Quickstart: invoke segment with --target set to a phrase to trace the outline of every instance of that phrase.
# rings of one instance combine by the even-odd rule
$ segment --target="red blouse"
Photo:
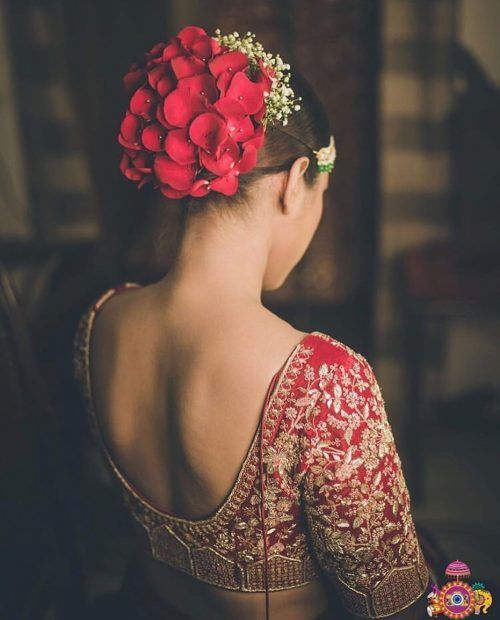
[[[411,605],[428,588],[429,572],[418,541],[410,510],[410,500],[380,388],[369,362],[361,354],[325,333],[313,331],[299,342],[271,382],[259,424],[236,481],[225,501],[212,515],[203,519],[186,519],[159,509],[124,477],[104,443],[93,406],[89,367],[89,346],[91,330],[97,312],[114,293],[139,284],[126,283],[103,293],[81,318],[74,342],[75,375],[82,388],[94,433],[119,484],[126,507],[148,536],[152,557],[198,579],[223,588],[251,592],[267,592],[280,590],[302,586],[326,574],[333,584],[345,608],[359,617],[376,618],[393,614]]]

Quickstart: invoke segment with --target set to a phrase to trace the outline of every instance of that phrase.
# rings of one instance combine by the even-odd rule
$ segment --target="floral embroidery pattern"
[[[88,364],[90,335],[97,308],[113,294],[107,291],[82,318],[75,339],[75,375],[82,387],[94,435],[104,452],[122,492],[124,504],[147,536],[153,557],[200,580],[225,588],[243,591],[264,591],[263,574],[264,549],[259,510],[261,495],[259,468],[260,429],[263,437],[264,490],[269,586],[270,591],[302,586],[324,574],[328,575],[347,609],[362,617],[374,618],[395,613],[408,606],[426,590],[429,575],[417,538],[410,511],[410,501],[379,386],[367,360],[346,345],[321,332],[313,332],[296,347],[280,374],[237,480],[226,501],[210,518],[195,520],[184,519],[159,510],[125,479],[102,441],[93,407]]]
[[[306,367],[307,382],[302,388],[304,395],[300,401],[305,406],[296,422],[302,429],[296,480],[303,490],[303,504],[312,544],[321,567],[331,578],[347,608],[359,615],[374,617],[393,613],[410,604],[425,590],[429,577],[427,567],[422,556],[410,510],[410,500],[380,388],[373,371],[365,357],[331,338],[332,345],[328,358],[316,371]],[[399,591],[404,580],[406,591]]]

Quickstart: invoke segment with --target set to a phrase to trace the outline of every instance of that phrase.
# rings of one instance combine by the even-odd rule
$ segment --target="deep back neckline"
[[[197,525],[209,525],[215,521],[228,520],[248,493],[257,473],[259,453],[259,437],[269,440],[278,417],[281,403],[280,393],[284,388],[288,371],[295,361],[300,351],[316,336],[324,337],[320,331],[309,332],[296,344],[279,369],[273,376],[268,386],[266,397],[254,435],[235,480],[230,490],[220,505],[206,516],[198,518],[186,518],[159,507],[133,484],[126,477],[107,445],[97,416],[90,374],[90,343],[94,322],[98,313],[109,299],[121,291],[136,288],[143,288],[140,284],[133,282],[126,282],[120,285],[107,290],[91,305],[84,318],[84,326],[82,354],[83,379],[87,404],[96,437],[114,473],[130,494],[157,516],[173,522]]]

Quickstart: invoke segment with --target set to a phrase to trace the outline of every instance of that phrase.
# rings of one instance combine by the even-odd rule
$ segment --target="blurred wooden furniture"
[[[500,91],[468,49],[456,44],[453,50],[453,77],[460,78],[461,89],[456,95],[453,107],[448,119],[447,133],[449,140],[451,167],[451,183],[449,220],[451,235],[449,240],[437,241],[409,250],[400,257],[397,266],[406,344],[406,363],[408,372],[406,428],[407,452],[409,459],[408,477],[415,503],[422,498],[422,452],[424,431],[421,413],[423,388],[422,373],[425,360],[426,328],[428,322],[438,320],[445,327],[450,320],[457,317],[500,317],[500,182],[500,124],[497,119],[500,106]]]
[[[79,556],[72,520],[68,518],[67,510],[69,481],[65,474],[59,442],[58,425],[37,365],[30,336],[6,269],[0,263],[0,390],[2,406],[1,415],[0,452],[1,456],[0,481],[2,490],[0,504],[0,524],[2,540],[0,595],[0,617],[12,620],[40,620],[46,618],[78,618],[74,610],[82,607],[83,595]]]
[[[448,321],[460,317],[500,317],[500,253],[496,256],[485,256],[482,261],[463,255],[461,247],[451,242],[437,242],[405,252],[398,265],[400,284],[402,312],[404,319],[405,350],[407,373],[407,407],[404,425],[405,450],[408,457],[408,482],[413,502],[418,503],[424,498],[422,455],[426,430],[422,414],[424,386],[423,377],[426,355],[426,331],[429,321],[441,321],[444,330]]]

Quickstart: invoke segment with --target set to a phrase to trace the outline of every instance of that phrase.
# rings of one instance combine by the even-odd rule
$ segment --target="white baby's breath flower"
[[[259,67],[259,59],[265,67],[272,70],[275,74],[271,78],[271,92],[264,91],[264,99],[266,106],[266,111],[261,123],[266,124],[278,120],[285,126],[288,122],[288,118],[293,110],[301,109],[296,104],[302,97],[295,98],[293,89],[289,87],[290,75],[290,64],[283,61],[279,54],[274,55],[265,51],[261,43],[255,40],[256,34],[247,31],[244,37],[240,37],[237,31],[227,35],[222,35],[220,29],[216,28],[214,37],[220,44],[225,46],[231,51],[238,50],[245,54],[248,58],[250,70],[255,70]]]

